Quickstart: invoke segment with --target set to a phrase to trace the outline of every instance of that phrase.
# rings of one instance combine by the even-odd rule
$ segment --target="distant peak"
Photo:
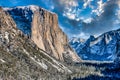
[[[72,43],[77,42],[85,42],[86,40],[86,39],[74,37],[73,37],[68,41],[70,42],[74,42]]]
[[[39,9],[39,6],[33,5],[30,5],[26,6],[19,6],[15,8],[27,9],[29,9],[33,11],[33,12]]]
[[[11,7],[4,7],[5,12],[6,11],[14,9],[18,8],[16,9],[20,9],[27,10],[29,9],[33,12],[36,12],[34,11],[41,9],[50,13],[55,14],[55,13],[47,10],[39,6],[35,5],[29,5],[25,6],[21,6]]]

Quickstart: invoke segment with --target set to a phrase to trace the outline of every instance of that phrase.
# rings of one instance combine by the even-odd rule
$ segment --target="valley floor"
[[[76,73],[71,74],[71,75],[68,80],[72,79],[73,80],[120,80],[120,68],[115,68],[115,64],[112,62],[106,62],[92,61],[84,61],[80,63],[77,63],[73,66],[76,66],[76,72],[75,70]]]

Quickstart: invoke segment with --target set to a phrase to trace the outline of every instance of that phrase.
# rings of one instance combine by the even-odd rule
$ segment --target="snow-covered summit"
[[[16,23],[18,28],[26,34],[29,35],[31,34],[31,24],[34,12],[36,11],[40,11],[42,15],[45,11],[46,11],[50,13],[51,14],[56,14],[52,12],[50,12],[47,10],[35,5],[29,5],[27,6],[20,6],[14,7],[8,8],[10,7],[4,7],[3,9],[8,12],[9,12],[9,13],[12,17]]]
[[[32,11],[33,12],[40,9],[47,11],[53,14],[55,14],[55,13],[48,10],[40,7],[36,5],[30,5],[26,6],[22,6],[10,7],[4,7],[3,9],[6,11],[14,9],[19,9],[28,10],[28,9]]]
[[[85,43],[81,45],[81,42],[78,43],[77,39],[73,41],[70,42],[71,46],[73,47],[80,57],[82,57],[82,59],[89,60],[93,60],[106,61],[104,60],[109,61],[114,60],[116,57],[116,53],[117,55],[119,51],[118,46],[119,41],[120,43],[120,29],[116,30],[115,30],[107,32],[103,34],[98,37],[95,38],[94,36],[90,36],[90,38],[84,42]]]

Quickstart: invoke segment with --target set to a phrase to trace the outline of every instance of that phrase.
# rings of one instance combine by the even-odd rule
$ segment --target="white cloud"
[[[92,9],[92,13],[94,13],[99,16],[104,12],[104,8],[103,10],[105,3],[104,4],[102,0],[101,0],[97,2],[98,6],[97,9],[93,10]]]
[[[76,19],[76,14],[73,14],[69,12],[65,13],[67,12],[64,12],[63,16],[69,17],[68,18],[73,20]]]
[[[78,16],[77,12],[80,11],[75,8],[78,6],[79,6],[77,0],[60,0],[60,4],[64,5],[65,7],[64,6],[63,16],[69,17],[68,18],[73,20],[76,19],[77,19],[77,14]]]
[[[120,24],[120,0],[118,2],[118,8],[115,15],[118,17],[118,20],[115,21],[115,24]]]
[[[78,37],[84,39],[88,39],[90,35],[86,33],[82,32],[79,32],[81,33],[77,35],[73,35],[73,37]]]
[[[91,1],[94,1],[92,0],[84,0],[83,9],[84,7],[84,9],[88,6],[92,8],[91,4],[90,6]]]
[[[114,22],[115,26],[116,24],[120,24],[120,20],[115,20]]]
[[[120,0],[118,2],[119,9],[118,10],[118,16],[120,20]]]
[[[94,18],[86,18],[88,19],[84,19],[83,22],[87,23],[91,23],[93,19]]]
[[[50,7],[50,10],[53,10],[55,8],[52,4]]]
[[[61,5],[67,6],[71,6],[74,7],[78,6],[78,4],[76,0],[59,0]]]

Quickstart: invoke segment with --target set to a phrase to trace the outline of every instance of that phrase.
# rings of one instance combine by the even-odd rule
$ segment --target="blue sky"
[[[109,31],[111,30],[120,28],[120,1],[118,0],[0,0],[0,6],[9,7],[20,6],[33,5],[37,5],[42,7],[50,11],[52,11],[58,14],[59,20],[59,24],[60,26],[63,30],[68,36],[69,37],[75,37],[75,36],[79,37],[86,38],[90,35],[98,35],[103,33],[104,32]]]

